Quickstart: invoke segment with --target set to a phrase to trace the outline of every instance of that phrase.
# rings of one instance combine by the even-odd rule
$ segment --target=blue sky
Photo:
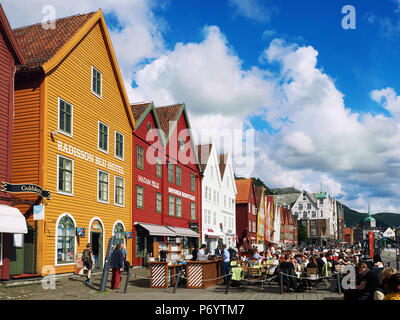
[[[87,0],[66,2],[55,0],[3,0],[2,4],[13,28],[39,22],[43,19],[43,7],[49,4],[54,7],[57,18],[102,8],[131,102],[154,100],[156,105],[185,102],[197,137],[202,129],[208,132],[208,139],[212,142],[213,129],[254,129],[255,146],[250,168],[237,166],[236,172],[243,175],[258,176],[271,188],[291,186],[317,193],[321,182],[324,188],[354,209],[366,211],[370,200],[372,212],[399,212],[400,156],[400,87],[398,73],[400,65],[400,0],[309,0],[305,1],[283,0],[170,0],[166,1],[144,0]],[[342,8],[346,5],[353,5],[356,11],[356,30],[342,29]],[[234,156],[238,153],[233,142],[231,151]]]

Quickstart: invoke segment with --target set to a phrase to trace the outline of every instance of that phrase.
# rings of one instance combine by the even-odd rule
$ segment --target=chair
[[[308,283],[310,283],[312,288],[313,288],[315,292],[315,289],[319,278],[318,273],[318,268],[307,268],[306,271],[306,275]]]

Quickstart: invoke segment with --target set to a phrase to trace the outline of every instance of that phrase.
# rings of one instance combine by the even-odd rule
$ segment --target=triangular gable
[[[157,129],[162,129],[157,115],[156,109],[153,102],[147,102],[149,103],[137,104],[132,104],[131,107],[132,113],[134,117],[136,126],[136,130],[141,126],[143,122],[146,118],[149,113],[152,113],[156,123]],[[164,147],[166,145],[165,138],[165,134],[160,134],[161,143]],[[144,106],[141,108],[137,108],[138,104]],[[162,133],[162,130],[158,132]],[[135,110],[138,109],[140,110]]]
[[[231,179],[231,184],[234,190],[234,194],[236,195],[238,191],[237,190],[234,175],[231,158],[231,154],[229,153],[221,155],[220,154],[219,161],[221,161],[221,157],[222,155],[222,159],[225,161],[224,168],[223,172],[221,172],[221,178],[222,184],[225,180],[225,178],[229,173],[229,175]],[[227,167],[229,168],[227,171]],[[221,166],[220,169],[221,171]]]
[[[56,33],[54,37],[59,35],[59,41],[55,43],[54,51],[45,52],[34,66],[42,68],[46,75],[52,72],[70,53],[91,30],[98,22],[100,25],[106,47],[110,57],[111,62],[117,82],[118,87],[123,101],[130,125],[135,130],[135,121],[133,117],[126,91],[119,67],[104,18],[101,8],[98,11],[84,15],[78,15],[73,17],[56,20],[57,21],[72,19],[80,19],[75,27],[72,31],[58,27],[52,31]],[[21,37],[21,41],[31,41],[33,40],[24,38],[24,33],[28,28],[40,30],[41,24],[15,29],[13,32]],[[43,41],[38,44],[46,48],[47,43],[42,43]],[[40,38],[36,40],[38,42],[44,39]],[[52,34],[50,30],[47,35]],[[39,38],[44,33],[38,35]],[[36,45],[31,48],[37,47]],[[29,54],[29,51],[25,54]]]
[[[197,148],[196,148],[198,156],[200,166],[203,173],[205,172],[210,163],[210,161],[214,161],[212,165],[215,167],[216,171],[215,171],[219,186],[221,187],[222,182],[221,177],[220,171],[219,169],[218,156],[216,152],[216,147],[212,144],[209,144],[205,145],[197,145]]]
[[[16,40],[7,18],[1,4],[0,5],[0,30],[3,36],[3,38],[6,43],[9,50],[13,56],[15,61],[15,64],[25,64],[26,62],[22,52]]]

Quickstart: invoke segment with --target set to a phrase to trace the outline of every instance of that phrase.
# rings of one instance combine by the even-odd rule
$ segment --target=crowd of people
[[[270,273],[275,275],[282,271],[286,274],[293,276],[288,278],[290,290],[298,290],[300,285],[295,281],[290,280],[299,278],[307,274],[307,268],[317,269],[319,277],[327,277],[342,270],[347,266],[353,266],[355,271],[356,277],[355,288],[347,289],[347,287],[343,288],[344,296],[344,300],[400,300],[400,275],[394,267],[385,266],[379,254],[377,254],[373,257],[364,254],[361,249],[357,248],[323,247],[308,247],[286,250],[279,248],[272,247],[266,250],[260,252],[256,247],[251,248],[248,252],[229,248],[229,252],[224,245],[222,252],[228,251],[223,257],[224,263],[235,259],[257,261],[260,263],[264,263],[268,262]],[[311,285],[308,281],[301,282],[301,286],[307,285],[307,290]],[[230,272],[225,263],[224,275]],[[345,271],[342,275],[346,275]]]

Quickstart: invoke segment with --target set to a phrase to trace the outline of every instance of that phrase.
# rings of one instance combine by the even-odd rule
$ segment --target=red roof
[[[56,27],[55,29],[47,29],[43,28],[42,23],[32,25],[19,28],[13,30],[14,35],[19,46],[26,60],[26,64],[17,70],[24,70],[35,69],[40,67],[49,60],[75,35],[96,12],[92,12],[90,13],[76,15],[59,19],[55,21]]]
[[[143,103],[131,104],[131,108],[135,121],[137,121],[142,115],[151,103],[152,102],[145,102]]]
[[[212,145],[213,144],[209,144],[205,145],[197,145],[197,153],[200,165],[202,172],[204,172],[206,168],[211,151]]]
[[[252,188],[252,180],[251,178],[249,179],[239,179],[235,180],[237,192],[236,199],[236,203],[248,203],[250,198],[250,192]]]
[[[177,104],[175,105],[165,106],[156,108],[157,116],[160,123],[161,128],[164,132],[165,133],[165,137],[168,138],[169,134],[169,125],[170,121],[177,121],[177,118],[183,105],[184,104]]]

